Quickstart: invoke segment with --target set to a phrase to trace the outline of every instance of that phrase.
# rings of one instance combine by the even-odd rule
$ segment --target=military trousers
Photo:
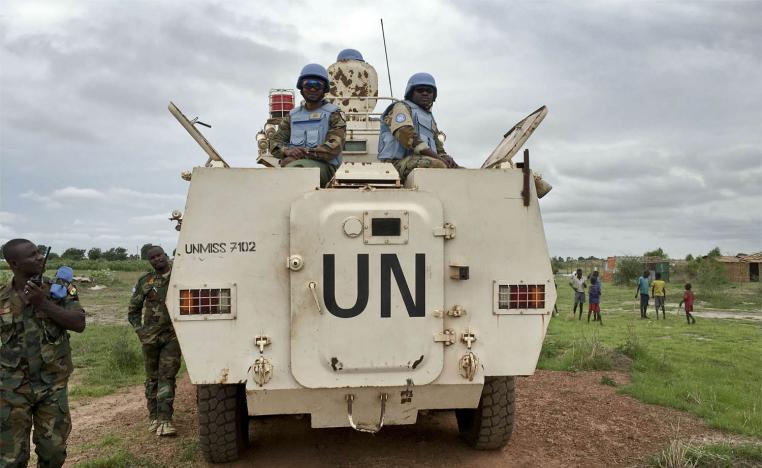
[[[33,440],[38,460],[38,467],[61,467],[66,459],[66,442],[71,430],[71,420],[68,403],[68,394],[66,383],[54,385],[34,393],[28,383],[14,390],[0,390],[0,468],[23,468],[27,466],[30,454],[29,435],[33,427]]]
[[[336,168],[329,164],[328,162],[310,159],[297,159],[289,164],[285,167],[320,168],[320,186],[325,187],[336,172]]]
[[[399,173],[401,182],[404,182],[412,170],[416,168],[447,168],[446,164],[440,159],[427,156],[417,155],[412,155],[403,158],[391,161],[392,163]]]
[[[180,368],[181,358],[181,350],[176,337],[173,332],[170,336],[160,335],[152,343],[143,343],[142,348],[146,373],[145,392],[150,419],[157,419],[163,421],[168,421],[172,419],[176,384],[176,376]]]

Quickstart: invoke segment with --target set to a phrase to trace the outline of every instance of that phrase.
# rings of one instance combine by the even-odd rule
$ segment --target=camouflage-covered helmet
[[[364,61],[362,54],[358,50],[349,48],[351,49],[345,49],[340,52],[339,53],[336,60],[339,61],[351,60]]]
[[[326,70],[322,65],[311,63],[306,65],[302,68],[301,72],[298,78],[296,87],[300,90],[302,89],[302,82],[304,78],[312,77],[320,79],[324,81],[326,85],[326,91],[330,86],[330,81],[329,76]]]
[[[405,99],[410,99],[410,95],[413,89],[417,86],[431,86],[434,90],[434,100],[436,100],[437,94],[437,89],[436,84],[434,78],[431,74],[423,72],[419,72],[412,75],[408,80],[404,95]]]

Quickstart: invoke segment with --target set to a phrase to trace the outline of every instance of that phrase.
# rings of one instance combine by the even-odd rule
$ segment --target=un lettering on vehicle
[[[402,299],[409,318],[425,317],[426,303],[426,255],[422,253],[415,253],[414,284],[415,298],[412,293],[397,255],[392,253],[380,254],[379,284],[380,292],[380,317],[390,319],[392,307],[392,278],[394,278],[397,289]],[[335,254],[323,254],[323,296],[327,310],[333,315],[339,318],[353,318],[365,311],[368,305],[370,293],[370,254],[356,254],[356,292],[354,305],[347,307],[343,307],[336,302],[336,277]]]
[[[198,254],[216,254],[239,253],[252,253],[256,251],[256,241],[229,241],[227,242],[185,243],[184,245],[184,253],[189,255]]]

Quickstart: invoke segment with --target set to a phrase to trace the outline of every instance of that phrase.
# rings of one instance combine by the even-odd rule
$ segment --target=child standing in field
[[[689,324],[695,323],[695,319],[691,313],[693,311],[694,297],[692,290],[692,286],[689,282],[685,286],[685,290],[683,300],[680,302],[679,306],[685,305],[686,318]]]
[[[655,275],[655,280],[651,284],[651,296],[655,299],[656,318],[658,321],[659,309],[661,308],[663,317],[666,321],[665,303],[666,299],[666,283],[661,278],[661,273],[657,272]]]
[[[600,302],[601,290],[600,283],[596,277],[590,277],[591,284],[589,290],[589,302],[588,323],[590,320],[590,316],[592,312],[593,316],[593,321],[599,321],[600,325],[602,325],[600,310]]]

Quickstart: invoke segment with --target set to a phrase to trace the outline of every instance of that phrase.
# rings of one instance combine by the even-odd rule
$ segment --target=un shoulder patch
[[[406,119],[406,117],[404,113],[399,113],[395,116],[395,120],[397,123],[401,123],[405,121]]]

